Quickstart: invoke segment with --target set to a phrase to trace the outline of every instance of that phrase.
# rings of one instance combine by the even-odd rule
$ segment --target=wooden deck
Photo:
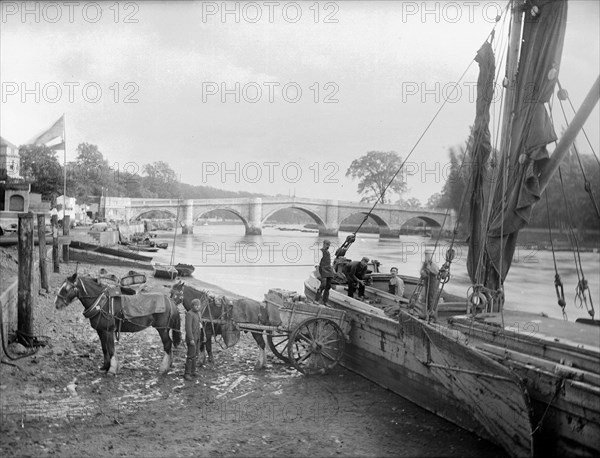
[[[499,313],[478,315],[474,320],[468,315],[455,316],[449,319],[450,323],[465,334],[492,344],[523,352],[533,356],[557,362],[594,373],[600,374],[600,327],[592,325],[562,320],[524,312],[506,311]]]

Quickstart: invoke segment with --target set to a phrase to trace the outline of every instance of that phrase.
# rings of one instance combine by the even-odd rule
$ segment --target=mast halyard
[[[513,2],[506,80],[507,91],[503,116],[501,155],[495,189],[490,189],[489,216],[486,228],[484,254],[479,258],[481,273],[471,278],[473,282],[492,304],[487,309],[491,311],[499,311],[504,301],[502,286],[511,265],[519,231],[528,224],[533,206],[540,198],[541,193],[538,178],[549,157],[545,146],[557,139],[545,106],[552,96],[557,79],[566,27],[567,0],[552,1],[540,0],[534,6],[521,0]]]

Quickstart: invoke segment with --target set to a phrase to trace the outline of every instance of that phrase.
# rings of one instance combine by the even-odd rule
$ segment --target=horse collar
[[[101,311],[103,306],[105,305],[109,298],[103,291],[94,302],[90,307],[86,308],[83,312],[83,316],[87,319],[91,319],[98,315]]]

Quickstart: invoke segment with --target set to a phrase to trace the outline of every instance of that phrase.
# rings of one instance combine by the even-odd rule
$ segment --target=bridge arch
[[[177,218],[176,209],[173,212],[173,208],[151,208],[147,209],[143,209],[138,211],[133,215],[132,216],[130,220],[134,220],[132,221],[143,219],[144,215],[146,215],[150,213],[158,211],[171,215],[171,217],[176,218]]]
[[[391,230],[391,226],[384,218],[379,215],[375,213],[370,213],[367,211],[362,212],[358,211],[358,212],[349,213],[344,215],[343,219],[340,217],[340,225],[349,218],[355,215],[362,215],[363,217],[367,215],[376,223],[379,228],[381,233],[382,229],[385,232]]]
[[[413,222],[416,220],[419,220],[423,222],[427,225],[437,227],[441,227],[442,224],[436,219],[424,215],[422,216],[415,216],[405,221],[402,225],[402,227],[406,226],[408,223]]]
[[[265,224],[268,219],[276,213],[282,210],[289,209],[293,209],[298,210],[307,215],[311,217],[316,223],[320,230],[325,228],[325,223],[322,217],[316,212],[310,208],[298,205],[286,204],[288,205],[282,205],[278,207],[270,209],[268,213],[264,215],[261,220],[261,224]]]
[[[246,217],[239,211],[233,208],[223,206],[225,207],[204,208],[200,211],[194,214],[193,218],[193,222],[195,222],[202,218],[205,214],[215,211],[225,211],[234,215],[241,220],[245,227],[247,232],[250,226],[250,225]]]

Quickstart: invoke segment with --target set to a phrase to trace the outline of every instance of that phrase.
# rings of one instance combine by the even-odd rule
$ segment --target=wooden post
[[[52,231],[53,243],[52,253],[53,263],[53,269],[54,273],[60,273],[59,260],[58,234],[57,215],[52,215],[51,220]]]
[[[37,214],[38,234],[39,259],[40,281],[40,287],[48,292],[49,291],[47,271],[46,258],[45,219],[45,214]]]
[[[64,215],[63,222],[63,234],[64,236],[68,236],[70,231],[70,215]],[[65,244],[63,244],[63,262],[69,263],[69,246]]]
[[[33,282],[33,248],[34,244],[33,235],[33,213],[21,213],[18,216],[18,296],[17,304],[18,316],[18,329],[20,342],[30,346],[32,343],[27,339],[33,336],[33,323],[31,287]]]

